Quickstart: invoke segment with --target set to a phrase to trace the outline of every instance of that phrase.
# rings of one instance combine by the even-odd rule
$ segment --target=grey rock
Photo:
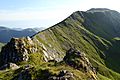
[[[36,53],[37,51],[37,47],[31,39],[30,37],[25,37],[27,38],[12,38],[10,42],[8,43],[2,48],[1,55],[2,59],[1,57],[2,64],[6,64],[10,62],[16,63],[22,61],[28,61],[29,60],[29,56],[28,55],[32,53]]]

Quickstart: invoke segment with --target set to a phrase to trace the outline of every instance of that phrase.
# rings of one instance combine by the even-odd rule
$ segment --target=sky
[[[0,26],[3,26],[11,28],[30,28],[39,27],[43,27],[47,28],[63,20],[71,14],[76,11],[85,11],[90,9],[91,8],[107,8],[118,11],[120,12],[120,0],[0,0]]]

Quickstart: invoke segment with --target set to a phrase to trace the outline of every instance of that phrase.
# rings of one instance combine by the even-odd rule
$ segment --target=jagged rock
[[[2,64],[6,64],[10,62],[17,63],[15,62],[24,61],[28,61],[29,57],[27,56],[31,53],[33,53],[37,52],[37,48],[33,41],[32,41],[30,37],[25,37],[27,38],[12,38],[10,42],[9,42],[2,48],[1,55],[0,54],[1,58]]]
[[[66,70],[61,70],[57,76],[53,76],[48,79],[49,80],[74,80],[74,78],[73,73],[70,72]]]
[[[8,68],[9,69],[13,69],[11,70],[18,69],[20,67],[18,66],[14,63],[9,63],[7,64],[6,64],[1,67],[0,66],[0,70],[3,70]]]
[[[75,50],[77,49],[70,48],[66,53],[66,55],[63,60],[69,65],[75,68],[76,69],[81,70],[81,69],[90,74],[92,79],[96,79],[95,80],[97,79],[96,72],[96,70],[89,61],[85,54],[85,53]]]

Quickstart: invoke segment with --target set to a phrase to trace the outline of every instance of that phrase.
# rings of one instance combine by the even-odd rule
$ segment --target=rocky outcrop
[[[10,42],[9,42],[2,48],[1,55],[0,54],[1,58],[2,64],[6,64],[10,62],[16,63],[20,61],[28,61],[28,58],[29,60],[28,54],[37,52],[37,47],[33,41],[32,41],[30,37],[25,37],[27,38],[12,38]]]
[[[37,43],[35,44],[37,44],[40,49],[41,47],[41,50],[44,55],[43,54],[44,58],[44,61],[47,62],[50,60],[56,60],[58,62],[62,61],[63,59],[64,58],[59,55],[61,54],[65,54],[61,51],[57,49],[60,49],[57,45],[55,49],[54,47],[56,46],[52,45],[50,44],[52,43],[47,43],[47,39],[45,38],[44,34],[42,34],[40,35],[39,36],[40,37],[41,36],[41,38],[37,38],[39,37],[37,36],[36,38],[33,38],[33,41]],[[43,41],[39,41],[42,40],[43,39]],[[54,44],[53,41],[52,44]],[[44,41],[45,41],[45,42],[44,43]],[[56,44],[56,43],[55,42],[55,44]]]
[[[97,79],[96,72],[97,74],[96,70],[89,61],[85,54],[85,53],[78,51],[75,49],[71,48],[66,52],[66,56],[64,57],[64,61],[69,65],[75,68],[75,69],[82,70],[91,75],[90,78],[97,80],[95,79]]]

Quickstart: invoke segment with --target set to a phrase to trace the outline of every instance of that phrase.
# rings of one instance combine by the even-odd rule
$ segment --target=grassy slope
[[[106,51],[106,57],[107,55],[106,63],[108,67],[119,73],[120,73],[120,58],[119,60],[120,52],[120,46],[119,48],[120,44],[120,39],[118,38],[114,38],[112,41],[112,45],[109,49],[109,50]],[[107,54],[108,53],[110,54]]]
[[[120,19],[120,13],[117,12],[112,10],[108,10],[110,11],[106,11],[102,12],[103,11],[95,12],[85,12],[81,13],[84,15],[84,20],[83,24],[86,29],[92,32],[97,35],[102,37],[106,39],[110,39],[115,37],[117,37],[115,36],[120,37],[119,33],[120,35],[120,26],[119,28],[120,22],[119,23]],[[79,12],[78,13],[79,15]]]
[[[85,52],[89,58],[91,62],[94,66],[99,68],[98,70],[99,74],[102,74],[98,77],[100,77],[103,78],[108,77],[110,79],[115,80],[113,79],[117,80],[120,79],[120,74],[113,71],[107,68],[104,60],[105,56],[104,51],[108,50],[109,46],[111,46],[111,42],[108,41],[95,35],[91,32],[85,29],[83,25],[81,24],[83,21],[83,20],[78,14],[74,14],[74,15],[79,17],[75,18],[74,19],[73,15],[62,22],[48,29],[37,34],[32,38],[37,39],[46,46],[47,49],[51,49],[51,47],[49,45],[53,46],[52,47],[53,50],[54,49],[59,52],[61,53],[58,55],[62,57],[64,55],[65,51],[69,49],[70,47],[74,47],[81,51]],[[101,76],[101,75],[103,75],[103,76]],[[103,77],[104,76],[106,76],[104,77]]]
[[[110,10],[109,11],[101,12],[103,11],[99,12],[101,11],[97,12],[83,12],[82,15],[84,15],[84,22],[82,23],[86,29],[92,32],[98,36],[103,38],[109,41],[109,43],[110,41],[112,45],[110,45],[108,50],[104,50],[106,51],[104,52],[107,58],[106,57],[105,62],[108,68],[110,68],[115,71],[119,73],[120,73],[120,66],[119,68],[120,61],[119,57],[120,53],[120,45],[119,47],[120,43],[119,39],[120,35],[120,21],[119,23],[120,19],[120,13],[116,11]],[[79,14],[80,14],[80,12],[76,13]]]

